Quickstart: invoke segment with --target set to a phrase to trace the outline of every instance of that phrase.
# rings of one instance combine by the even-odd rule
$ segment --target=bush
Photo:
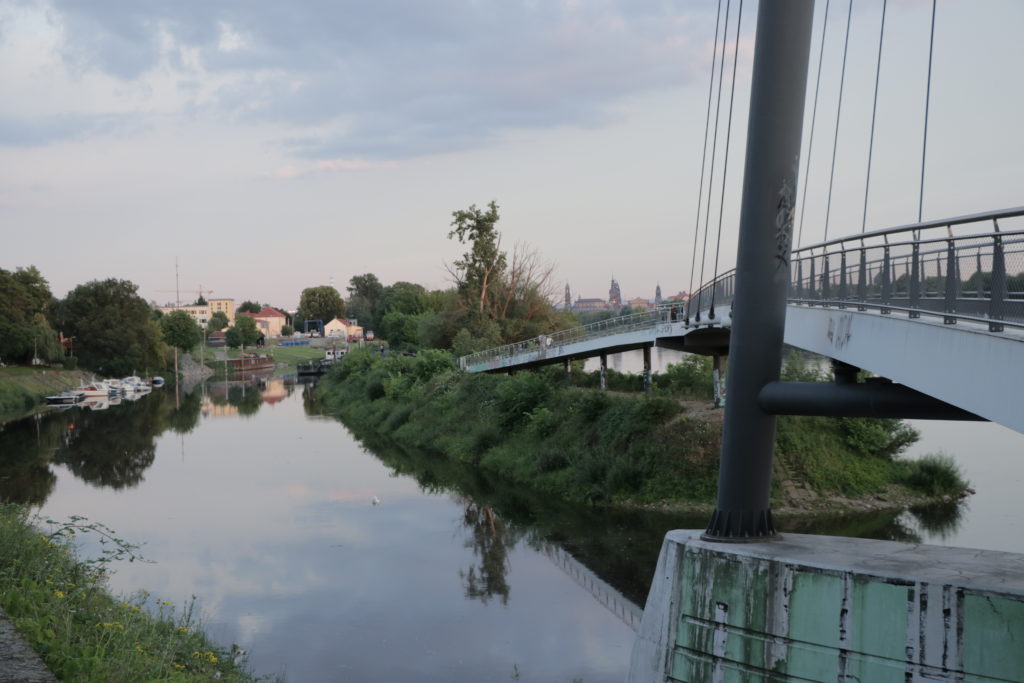
[[[665,372],[655,376],[655,384],[659,389],[669,393],[681,395],[694,398],[709,399],[713,397],[713,375],[712,360],[709,356],[689,355],[681,362],[669,365]]]
[[[919,432],[901,420],[888,418],[839,418],[838,422],[846,442],[853,451],[861,455],[888,458],[892,458],[917,441]]]
[[[516,424],[523,419],[538,406],[544,403],[552,391],[552,386],[541,374],[532,372],[524,372],[508,378],[497,386],[495,407],[500,420],[506,428]]]
[[[915,461],[906,461],[906,472],[902,481],[906,486],[929,496],[940,496],[944,495],[955,496],[963,495],[968,486],[967,481],[963,478],[961,470],[952,457],[946,454],[928,454]]]

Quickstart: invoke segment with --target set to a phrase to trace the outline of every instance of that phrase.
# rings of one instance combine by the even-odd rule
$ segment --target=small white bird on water
[[[379,498],[375,495],[374,495],[372,499],[372,505],[376,506],[380,504],[381,502]]]

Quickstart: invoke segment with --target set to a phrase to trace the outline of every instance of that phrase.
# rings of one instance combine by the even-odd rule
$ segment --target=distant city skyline
[[[404,279],[432,289],[450,286],[444,264],[457,260],[465,248],[447,238],[453,211],[497,200],[504,248],[524,241],[556,265],[555,280],[589,296],[604,293],[612,273],[623,285],[623,301],[652,292],[659,281],[666,292],[693,290],[711,275],[719,205],[723,206],[720,271],[733,265],[756,7],[746,2],[739,34],[736,102],[729,100],[738,3],[732,3],[720,115],[715,178],[698,193],[718,3],[711,0],[654,2],[459,0],[427,5],[410,0],[275,3],[259,0],[212,3],[100,3],[0,1],[0,214],[0,267],[38,266],[58,298],[85,281],[114,277],[133,281],[144,299],[164,303],[175,286],[175,259],[182,291],[209,288],[216,295],[294,308],[303,288],[332,283],[343,294],[351,276],[372,272],[386,285]],[[1017,31],[1024,23],[1024,3],[944,0],[937,8],[923,217],[936,218],[1022,204],[1018,173],[1024,153],[1021,92],[1005,80],[1024,69]],[[817,2],[802,162],[812,166],[797,222],[804,245],[823,239],[833,147],[837,154],[829,214],[831,235],[861,230],[881,2],[854,3],[841,118],[836,112],[847,4],[831,2],[813,147],[808,145],[824,3]],[[917,218],[931,2],[888,3],[866,228],[910,223]],[[707,225],[713,236],[703,258],[693,243]],[[734,111],[728,149],[724,139],[730,108]],[[730,151],[724,198],[720,174]]]

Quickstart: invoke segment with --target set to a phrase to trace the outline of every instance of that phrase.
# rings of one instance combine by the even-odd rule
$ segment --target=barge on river
[[[233,359],[227,359],[226,361],[232,371],[237,373],[248,372],[270,369],[274,368],[275,362],[272,356],[249,354],[245,354],[241,358]]]

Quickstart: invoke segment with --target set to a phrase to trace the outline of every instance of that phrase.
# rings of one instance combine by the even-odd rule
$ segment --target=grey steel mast
[[[734,301],[722,454],[716,507],[704,537],[714,541],[762,540],[777,535],[772,521],[769,499],[776,418],[758,407],[758,394],[766,384],[779,380],[789,280],[789,267],[809,54],[814,5],[813,0],[761,0],[758,13],[742,198]]]

